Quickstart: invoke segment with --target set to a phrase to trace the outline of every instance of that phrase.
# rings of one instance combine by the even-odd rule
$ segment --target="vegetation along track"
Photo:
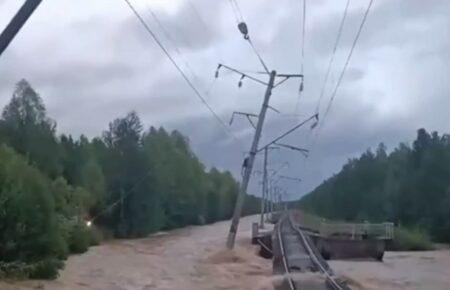
[[[277,237],[280,254],[282,258],[283,270],[286,275],[286,278],[283,282],[282,289],[297,290],[301,290],[306,288],[302,285],[302,279],[296,279],[296,274],[301,273],[313,272],[314,273],[321,273],[325,279],[325,283],[328,289],[339,290],[350,289],[335,277],[331,269],[325,261],[307,236],[297,227],[290,214],[285,214],[279,221],[276,230]]]

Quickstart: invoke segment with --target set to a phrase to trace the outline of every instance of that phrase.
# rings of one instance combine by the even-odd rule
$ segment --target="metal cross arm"
[[[281,148],[278,146],[271,146],[266,148],[268,149],[266,150],[278,150]],[[261,151],[258,151],[257,154],[261,153]]]
[[[284,179],[295,181],[301,182],[302,180],[299,178],[292,177],[283,175],[280,175],[279,178]]]
[[[269,169],[269,171],[272,171],[272,173],[270,177],[268,178],[273,178],[277,173],[286,167],[289,167],[290,166],[289,162],[284,162],[278,169],[274,170],[273,169]]]
[[[307,149],[302,148],[294,146],[287,144],[279,143],[275,142],[274,144],[279,146],[293,150],[298,151],[304,155],[306,157],[308,156],[309,150]]]
[[[235,112],[232,113],[232,116],[229,123],[231,125],[234,119],[234,116],[237,115],[242,115],[246,116],[246,117],[252,126],[252,127],[256,129],[256,127],[251,118],[251,117],[258,118],[259,116],[255,114],[251,113],[248,113],[235,111]]]
[[[285,137],[299,128],[305,124],[312,120],[315,120],[315,124],[314,122],[313,127],[318,121],[318,115],[317,113],[312,116],[295,126],[270,142],[266,145],[257,150],[257,152],[264,150],[264,148],[276,143],[278,141]]]
[[[268,83],[249,75],[236,69],[230,67],[226,65],[222,64],[219,63],[215,74],[216,78],[219,76],[219,71],[222,67],[233,72],[241,75],[241,82],[243,78],[247,78],[264,85],[267,86],[268,84]]]
[[[303,80],[303,74],[277,74],[277,77],[283,78],[273,86],[275,87],[273,88],[277,87],[286,81],[291,78],[302,78]]]

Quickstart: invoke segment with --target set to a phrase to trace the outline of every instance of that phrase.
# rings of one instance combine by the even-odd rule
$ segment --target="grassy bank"
[[[389,250],[396,251],[418,251],[433,250],[434,246],[432,241],[428,234],[425,231],[415,228],[396,227],[394,234],[394,239],[391,246]]]

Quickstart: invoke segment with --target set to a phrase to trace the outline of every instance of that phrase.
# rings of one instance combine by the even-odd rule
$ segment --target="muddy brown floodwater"
[[[271,285],[272,262],[257,256],[258,247],[251,245],[250,239],[251,233],[251,223],[257,220],[257,216],[242,218],[235,249],[231,252],[225,250],[225,241],[229,226],[229,222],[221,222],[204,226],[194,226],[155,235],[143,239],[133,240],[116,240],[91,248],[87,253],[69,257],[65,268],[58,279],[53,281],[29,281],[10,283],[0,282],[0,290],[28,290],[33,289],[62,290],[140,290],[163,289],[203,290],[218,289],[239,289],[252,290],[273,289]]]
[[[335,271],[339,275],[343,276],[348,279],[353,289],[359,289],[370,290],[374,289],[391,290],[405,289],[412,290],[450,290],[450,250],[435,250],[437,251],[417,252],[386,252],[383,262],[369,261],[331,261],[330,265]]]
[[[49,281],[0,282],[0,290],[33,290],[37,289],[52,290],[135,290],[168,289],[199,290],[226,289],[241,290],[273,290],[272,283],[282,279],[282,277],[272,277],[272,261],[257,256],[258,247],[250,244],[251,223],[258,220],[257,216],[242,218],[235,250],[230,252],[223,249],[230,222],[221,222],[210,225],[190,227],[153,235],[147,238],[134,240],[116,240],[91,248],[86,254],[72,256],[67,260],[65,268],[57,280]],[[375,289],[390,290],[406,289],[411,290],[450,290],[450,249],[427,252],[408,252],[386,253],[384,262],[366,261],[331,261],[330,265],[338,275],[349,281],[351,288],[355,290],[371,290]],[[314,274],[304,275],[297,277],[307,283],[317,284],[322,278]]]

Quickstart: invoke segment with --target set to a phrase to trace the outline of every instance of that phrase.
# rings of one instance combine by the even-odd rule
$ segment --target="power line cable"
[[[228,127],[222,120],[218,115],[212,108],[190,80],[179,66],[171,55],[148,25],[134,6],[129,0],[124,0],[129,7],[148,33],[161,49],[170,61],[181,75],[188,85],[193,91],[198,98],[203,104],[210,112],[223,128],[226,133],[236,141],[240,142],[241,140],[239,139],[230,131]]]
[[[360,36],[365,23],[374,0],[370,0],[362,20],[355,38],[353,42],[345,63],[340,75],[339,76],[337,83],[332,94],[324,115],[322,119],[322,125],[331,108],[333,102],[336,96],[338,89],[339,88],[347,68],[353,53],[354,49],[355,48]]]
[[[192,0],[188,0],[188,4],[189,6],[192,10],[194,15],[198,18],[199,22],[203,27],[205,31],[207,31],[212,34],[214,34],[214,32],[211,25],[208,25],[207,22],[200,12],[196,5]],[[220,62],[221,63],[225,63],[221,47],[213,46],[213,49],[216,54],[216,58],[218,58]]]
[[[183,59],[185,65],[195,80],[200,80],[199,76],[195,72],[187,59],[183,55],[182,51],[178,47],[175,40],[170,33],[168,29],[166,29],[162,22],[147,2],[146,4],[147,8],[150,14],[154,20],[160,28],[165,36],[174,47],[175,52],[179,55],[179,57]],[[213,78],[210,84],[206,88],[203,92],[206,100],[209,98],[212,91],[216,83],[217,78]],[[205,29],[209,30],[209,27],[205,23],[195,6],[190,0],[187,1],[192,10],[193,9],[194,13],[199,19],[202,24],[205,28]],[[219,59],[221,59],[220,52],[216,51],[219,55]]]
[[[192,0],[188,0],[188,4],[194,13],[194,14],[199,20],[199,21],[206,31],[213,33],[212,29],[211,29],[210,25],[208,25]],[[221,63],[225,63],[224,62],[220,49],[215,46],[213,46],[213,47],[216,52]]]
[[[337,35],[331,55],[329,61],[323,84],[316,108],[316,113],[318,113],[320,106],[322,100],[325,92],[326,85],[327,85],[332,66],[334,61],[337,50],[341,37],[349,6],[350,0],[347,0],[346,4],[340,24],[338,30]]]
[[[229,0],[230,5],[232,10],[235,17],[235,20],[238,25],[243,19],[241,19],[243,18],[239,16],[239,13],[236,6],[235,7],[235,2],[232,1],[234,0]]]
[[[150,172],[145,172],[132,186],[129,190],[114,202],[99,212],[88,221],[89,225],[99,217],[116,206],[116,205],[124,200],[130,195],[134,192],[135,188],[139,185],[149,176]]]
[[[301,56],[301,74],[304,74],[304,60],[305,42],[306,24],[306,0],[303,0],[303,7],[302,28],[302,33]]]
[[[261,55],[252,41],[249,35],[247,25],[244,18],[241,10],[236,0],[229,0],[229,2],[233,10],[234,15],[235,13],[235,18],[239,29],[244,36],[244,39],[247,40],[251,47],[253,51],[257,57],[267,74],[270,74],[269,70],[263,59]]]
[[[268,67],[266,65],[262,57],[256,48],[252,41],[250,37],[248,37],[247,41],[248,41],[254,52],[258,58],[260,62],[264,68],[267,73],[269,73]]]
[[[311,143],[307,147],[310,151],[310,157],[312,154],[313,148],[315,148],[315,144],[317,143],[321,130],[324,125],[324,121],[330,110],[331,106],[344,75],[354,49],[360,36],[362,30],[366,21],[369,12],[373,2],[373,0],[370,0],[365,12],[364,16],[362,20],[357,33],[354,40],[350,51],[347,57],[346,61],[335,88],[333,92],[324,115],[321,119],[319,126],[313,136],[309,141]],[[309,163],[310,158],[307,158],[305,163]]]
[[[151,7],[146,2],[147,9],[149,13],[156,23],[164,35],[174,48],[175,51],[178,55],[183,61],[186,67],[189,71],[193,78],[199,80],[199,78],[196,74],[195,72],[190,65],[188,61],[183,55],[181,51],[178,47],[174,39],[169,32],[165,27],[159,18]]]
[[[235,11],[236,20],[239,22],[243,22],[244,20],[244,18],[241,10],[236,0],[229,0],[232,6],[234,11]]]
[[[304,75],[304,60],[305,44],[306,24],[306,0],[303,0],[302,11],[302,23],[301,44],[301,74]],[[304,76],[301,81],[300,88],[299,90],[294,112],[295,114],[298,113],[299,106],[301,94],[303,90],[303,88]]]

